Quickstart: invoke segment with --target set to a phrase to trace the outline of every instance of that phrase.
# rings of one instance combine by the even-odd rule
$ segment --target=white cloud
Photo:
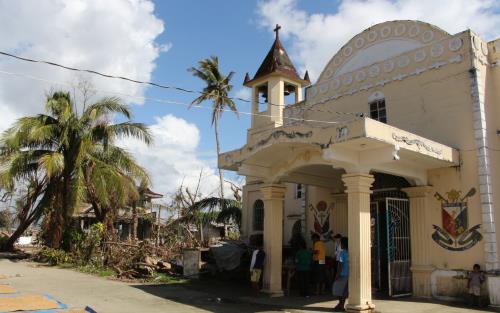
[[[250,100],[251,98],[251,89],[246,87],[244,87],[236,91],[234,97],[241,98],[241,99]]]
[[[486,39],[493,39],[500,36],[500,2],[493,0],[460,0],[446,1],[424,0],[340,0],[336,14],[309,13],[297,8],[297,0],[271,0],[259,2],[257,10],[259,17],[258,21],[262,27],[271,30],[276,23],[283,25],[282,32],[285,38],[291,38],[292,45],[290,50],[293,60],[300,68],[303,73],[307,68],[315,79],[329,60],[337,51],[340,47],[356,34],[373,25],[384,21],[402,19],[415,19],[433,24],[453,34],[469,28],[478,33]]]
[[[30,58],[48,60],[65,65],[131,77],[140,80],[149,80],[157,58],[162,50],[168,50],[170,44],[166,43],[162,45],[156,44],[155,39],[164,31],[163,22],[154,15],[154,4],[148,0],[49,0],[45,1],[28,0],[24,1],[0,1],[0,19],[2,23],[0,30],[0,50]],[[113,91],[142,97],[146,87],[117,80],[101,78],[95,75],[77,73],[43,64],[29,63],[0,56],[0,69],[5,71],[28,74],[49,80],[65,83],[73,83],[82,79],[90,81],[97,89]],[[0,109],[4,110],[8,108],[18,114],[23,114],[44,111],[44,94],[52,88],[58,88],[52,84],[30,80],[0,73]]]
[[[187,121],[169,114],[162,117],[156,117],[156,123],[150,126],[155,141],[153,146],[148,147],[144,144],[130,139],[124,140],[119,144],[135,155],[139,163],[143,165],[152,175],[154,191],[166,194],[174,192],[181,184],[194,192],[201,172],[203,170],[200,191],[204,195],[212,195],[217,196],[219,188],[219,178],[214,168],[210,166],[209,161],[201,160],[197,157],[197,149],[200,138],[199,130],[195,124],[188,123]],[[229,185],[225,184],[225,196],[231,196]]]
[[[70,66],[94,70],[149,81],[155,66],[155,62],[161,52],[166,52],[172,47],[171,43],[158,44],[154,42],[164,29],[163,22],[155,16],[153,2],[144,0],[24,0],[24,1],[0,1],[0,19],[2,23],[0,30],[0,50],[27,57],[52,61]],[[196,149],[201,136],[197,127],[171,115],[158,118],[151,128],[156,144],[151,148],[132,141],[127,141],[123,143],[150,172],[154,184],[152,189],[163,193],[172,192],[184,181],[184,185],[194,188],[201,168],[204,174],[202,192],[208,194],[218,190],[218,177],[215,171],[215,152],[206,160],[198,160]],[[44,95],[53,88],[62,88],[53,84],[0,73],[0,131],[6,129],[16,118],[26,114],[34,114],[44,111]],[[97,89],[139,96],[144,96],[145,86],[73,72],[42,64],[28,63],[0,56],[0,70],[26,74],[66,84],[75,84],[82,79],[87,80]],[[105,95],[98,93],[97,97]]]
[[[156,44],[155,40],[164,31],[163,22],[154,15],[154,6],[151,1],[141,0],[104,1],[98,0],[28,0],[24,1],[0,1],[0,19],[2,23],[0,30],[0,50],[27,57],[52,61],[70,66],[94,70],[149,81],[158,55],[171,49],[172,43]],[[199,173],[203,169],[201,193],[218,195],[219,180],[215,168],[215,153],[211,153],[211,159],[202,160],[197,157],[197,149],[201,134],[196,126],[170,114],[156,119],[151,128],[156,144],[151,148],[129,139],[121,142],[151,174],[155,192],[172,193],[182,183],[191,189],[195,189]],[[52,88],[62,87],[48,83],[0,73],[0,131],[5,130],[18,116],[43,112],[45,94]],[[0,70],[31,75],[52,81],[75,84],[82,79],[88,80],[95,89],[140,96],[144,96],[145,86],[68,71],[41,64],[27,63],[0,56]],[[97,97],[105,95],[98,93]]]

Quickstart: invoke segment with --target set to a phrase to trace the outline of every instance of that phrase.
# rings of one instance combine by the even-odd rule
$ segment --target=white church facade
[[[267,256],[264,273],[264,289],[273,295],[282,294],[282,267],[286,259],[286,250],[295,235],[309,240],[312,233],[318,233],[332,256],[332,236],[338,233],[349,238],[350,269],[348,311],[373,311],[372,291],[392,296],[408,295],[458,301],[466,291],[466,274],[476,262],[489,274],[483,290],[492,303],[500,304],[500,269],[499,265],[500,221],[500,40],[487,42],[469,29],[453,35],[430,24],[417,21],[389,21],[370,27],[355,36],[333,55],[316,82],[311,84],[308,75],[299,76],[277,35],[274,44],[254,76],[247,75],[244,85],[252,89],[254,114],[245,144],[239,149],[220,154],[219,167],[244,175],[242,236],[247,241],[262,235]]]

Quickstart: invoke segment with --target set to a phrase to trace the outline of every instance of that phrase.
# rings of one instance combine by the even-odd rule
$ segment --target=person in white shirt
[[[265,253],[262,248],[262,244],[260,242],[257,246],[257,249],[253,251],[252,256],[250,267],[251,278],[250,278],[252,285],[252,287],[255,293],[258,294],[260,289],[259,286],[260,281],[264,264],[265,257]]]
[[[336,277],[339,259],[340,254],[342,250],[341,243],[341,241],[342,235],[338,233],[333,237],[334,249],[334,257],[332,271],[333,272],[332,275],[333,279]]]

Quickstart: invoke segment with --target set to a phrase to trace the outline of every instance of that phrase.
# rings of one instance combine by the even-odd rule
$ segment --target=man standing
[[[316,287],[316,294],[323,294],[324,292],[326,276],[325,265],[325,257],[326,259],[325,251],[325,247],[318,234],[314,233],[311,238],[313,242],[313,271],[314,279]]]
[[[299,283],[300,295],[304,297],[309,297],[309,280],[311,268],[312,258],[312,251],[306,248],[305,242],[300,242],[300,250],[297,252],[295,257],[296,261],[296,271]]]
[[[253,251],[252,256],[250,267],[251,279],[252,288],[256,294],[258,294],[260,290],[260,286],[259,285],[262,274],[262,272],[264,264],[265,257],[265,253],[262,248],[262,244],[260,241],[257,246],[257,249]]]

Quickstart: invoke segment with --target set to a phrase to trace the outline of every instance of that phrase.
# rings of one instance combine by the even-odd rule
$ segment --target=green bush
[[[68,253],[63,250],[56,249],[45,247],[44,247],[37,253],[35,257],[37,261],[44,262],[54,266],[56,265],[60,265],[68,263],[73,263],[74,261],[73,257]]]

